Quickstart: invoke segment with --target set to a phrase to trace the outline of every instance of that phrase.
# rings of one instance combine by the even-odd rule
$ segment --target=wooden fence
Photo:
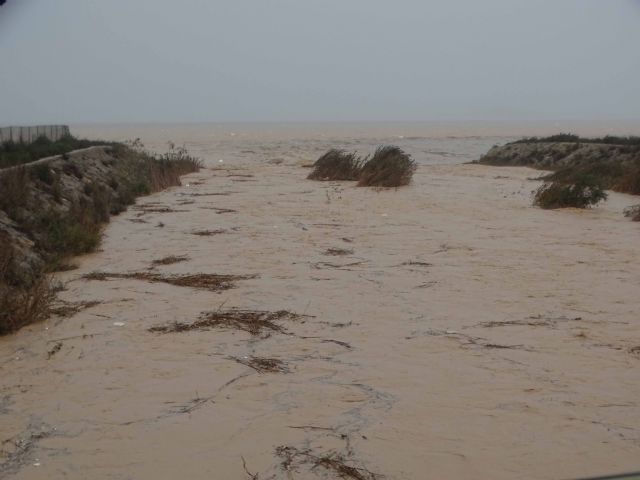
[[[42,125],[38,126],[17,126],[0,128],[0,143],[8,141],[12,141],[18,143],[30,143],[42,136],[47,138],[52,141],[58,140],[62,137],[70,134],[69,126],[64,125]]]

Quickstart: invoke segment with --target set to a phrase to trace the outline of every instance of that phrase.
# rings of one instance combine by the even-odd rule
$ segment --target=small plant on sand
[[[546,183],[541,186],[535,193],[533,204],[545,209],[552,209],[573,207],[576,208],[587,208],[597,204],[601,201],[606,200],[607,194],[603,189],[599,182],[591,177],[585,176],[576,180],[576,183],[566,184],[558,182]]]
[[[313,171],[309,174],[307,178],[313,180],[358,180],[362,166],[362,162],[356,153],[350,153],[337,149],[331,149],[317,160],[313,165]]]
[[[405,186],[409,184],[417,167],[416,163],[410,156],[397,146],[381,146],[376,151],[372,157],[363,166],[359,177],[358,186],[393,187]]]

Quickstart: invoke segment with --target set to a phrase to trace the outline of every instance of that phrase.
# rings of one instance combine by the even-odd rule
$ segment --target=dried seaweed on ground
[[[286,330],[280,325],[274,322],[281,320],[295,320],[299,319],[303,316],[283,309],[275,312],[248,310],[233,309],[224,311],[220,310],[202,313],[198,320],[192,323],[185,323],[177,322],[164,326],[151,327],[148,331],[162,333],[176,333],[195,330],[206,330],[212,328],[220,328],[235,329],[245,331],[255,336],[267,337],[272,333],[286,333]]]
[[[281,458],[281,466],[284,471],[288,472],[297,470],[303,466],[308,466],[312,471],[320,467],[344,479],[359,480],[373,480],[385,478],[382,475],[374,473],[362,466],[353,466],[354,461],[339,453],[335,452],[331,452],[323,454],[315,454],[310,449],[302,450],[289,446],[280,446],[276,448],[276,455]]]
[[[193,235],[202,236],[210,236],[227,233],[228,231],[229,230],[221,229],[217,229],[213,230],[198,230],[191,232]]]
[[[83,310],[97,306],[103,302],[97,301],[75,302],[58,301],[57,304],[50,309],[51,314],[66,318],[71,317]]]
[[[190,260],[189,259],[189,257],[185,255],[179,256],[172,255],[163,258],[154,260],[152,261],[152,265],[156,266],[161,265],[169,265],[186,261]]]
[[[629,353],[635,356],[640,358],[640,346],[636,346],[629,349]]]
[[[83,276],[84,279],[102,281],[113,278],[126,279],[132,279],[157,283],[164,283],[184,287],[189,287],[214,291],[221,291],[230,289],[235,287],[234,281],[245,280],[256,278],[256,275],[230,275],[208,274],[201,273],[197,274],[177,275],[164,275],[146,272],[119,273],[93,272]]]
[[[355,252],[351,249],[333,248],[328,248],[324,253],[324,255],[339,256],[351,255]]]
[[[290,371],[287,364],[280,360],[273,358],[249,357],[228,357],[239,363],[249,367],[255,370],[259,373],[263,373],[267,372],[272,373],[289,373]]]

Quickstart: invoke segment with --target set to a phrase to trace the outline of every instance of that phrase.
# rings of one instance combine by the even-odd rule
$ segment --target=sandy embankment
[[[65,274],[64,300],[103,302],[70,318],[33,326],[0,341],[0,433],[12,460],[0,473],[17,479],[94,478],[248,478],[243,466],[263,478],[339,478],[322,464],[313,468],[313,459],[335,450],[352,464],[393,479],[451,478],[558,479],[640,469],[640,395],[638,314],[640,310],[638,225],[625,220],[620,212],[632,199],[615,193],[604,206],[588,211],[544,211],[530,207],[531,169],[476,166],[422,166],[410,188],[378,192],[348,183],[315,183],[304,180],[305,169],[284,165],[246,165],[233,169],[206,169],[184,180],[191,183],[137,202],[171,207],[174,212],[154,213],[131,209],[113,220],[106,231],[102,252],[80,259],[81,269]],[[264,310],[288,309],[311,317],[281,323],[287,331],[262,340],[239,331],[218,329],[168,334],[149,333],[148,328],[176,321],[194,321],[201,312],[235,307]],[[79,277],[95,270],[113,272],[147,271],[152,261],[170,255],[188,255],[188,261],[155,268],[164,273],[256,274],[259,278],[237,282],[236,288],[219,293],[134,280],[86,281]],[[290,373],[260,373],[234,360],[252,356],[276,358],[286,363]],[[274,449],[282,445],[295,448],[292,469],[285,471]],[[347,256],[324,256],[329,247],[354,250]],[[225,230],[213,236],[195,236],[193,230]]]

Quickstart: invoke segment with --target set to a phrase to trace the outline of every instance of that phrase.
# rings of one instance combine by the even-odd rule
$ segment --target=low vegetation
[[[331,180],[335,181],[348,180],[358,180],[362,167],[362,159],[359,158],[356,153],[350,153],[343,150],[335,149],[331,149],[317,160],[313,165],[313,171],[309,174],[307,178],[313,180]]]
[[[409,184],[416,169],[417,165],[411,157],[398,147],[394,146],[382,146],[377,149],[372,158],[367,161],[362,168],[358,182],[358,186],[393,187],[405,186]]]
[[[53,296],[47,294],[48,286],[47,273],[61,269],[70,256],[94,251],[100,243],[102,226],[109,221],[110,216],[120,213],[138,197],[180,184],[180,176],[198,170],[202,164],[184,149],[172,147],[168,153],[155,155],[143,151],[140,145],[111,144],[85,158],[75,158],[77,154],[65,155],[44,163],[28,164],[0,171],[0,239],[3,243],[0,247],[5,257],[11,252],[11,259],[3,258],[0,275],[0,333],[8,333],[26,324],[47,318],[47,305]],[[99,142],[67,140],[63,142],[48,142],[73,149]],[[36,141],[28,155],[52,154],[58,152],[44,149],[45,141]]]
[[[597,204],[607,198],[607,194],[603,189],[600,183],[594,177],[580,177],[576,182],[571,184],[556,182],[548,182],[542,185],[535,193],[533,204],[545,209],[552,209],[572,207],[577,208],[587,208]]]
[[[640,146],[640,136],[610,136],[590,138],[581,137],[577,135],[569,133],[561,133],[546,137],[529,137],[518,140],[512,143],[516,144],[521,143],[583,143],[598,144],[617,145]]]
[[[50,280],[44,275],[36,277],[29,283],[16,283],[14,250],[8,238],[0,234],[0,335],[8,334],[28,324],[46,319],[49,315],[49,310],[51,303],[55,296]]]
[[[79,139],[71,135],[67,135],[54,142],[43,135],[31,143],[24,143],[9,141],[0,143],[0,169],[23,164],[47,157],[66,154],[72,151],[99,145],[114,145],[114,143],[102,141]]]
[[[388,187],[397,187],[404,186],[409,184],[416,169],[417,165],[412,158],[397,146],[381,146],[376,151],[373,156],[362,158],[355,153],[351,153],[336,149],[329,150],[313,164],[313,170],[306,178],[314,180],[350,180],[357,181],[359,186]]]

